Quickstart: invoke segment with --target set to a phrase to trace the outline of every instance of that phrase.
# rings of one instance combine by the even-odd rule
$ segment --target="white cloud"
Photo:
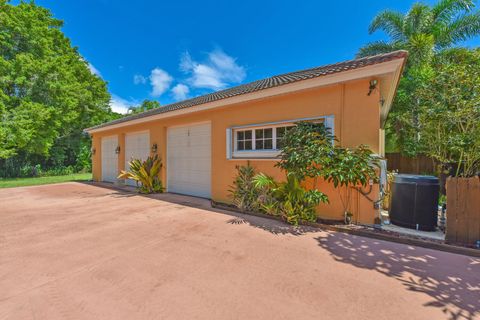
[[[173,80],[173,78],[165,71],[159,68],[154,68],[151,72],[149,79],[150,79],[150,83],[152,86],[152,90],[151,95],[155,97],[161,96],[170,86],[170,85]]]
[[[146,84],[147,80],[143,75],[136,74],[133,78],[134,84]]]
[[[114,94],[112,94],[110,102],[110,106],[112,110],[113,111],[122,114],[127,114],[130,107],[135,106],[139,104],[138,101],[134,100],[127,100],[120,97]]]
[[[180,83],[178,84],[172,88],[172,92],[175,100],[179,101],[180,100],[184,100],[187,98],[189,91],[190,91],[188,86],[184,84]]]
[[[236,59],[228,55],[220,49],[216,49],[208,53],[206,62],[200,63],[194,60],[193,60],[189,53],[185,52],[181,58],[180,65],[180,70],[187,74],[189,76],[187,81],[192,87],[199,88],[206,88],[215,90],[222,89],[231,84],[242,82],[246,76],[245,68],[237,64]]]
[[[88,67],[91,73],[99,77],[103,77],[102,76],[99,70],[92,64],[88,62]]]

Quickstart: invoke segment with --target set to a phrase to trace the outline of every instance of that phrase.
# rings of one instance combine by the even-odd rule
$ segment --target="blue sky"
[[[159,100],[162,105],[228,87],[278,74],[353,58],[359,47],[370,41],[381,39],[385,36],[380,33],[369,35],[367,30],[369,23],[376,13],[387,8],[405,12],[414,1],[398,0],[383,1],[378,0],[362,1],[355,0],[333,1],[303,0],[297,1],[268,0],[216,1],[164,1],[88,0],[76,1],[36,0],[37,4],[49,8],[57,18],[64,20],[64,31],[81,53],[91,64],[91,69],[107,81],[112,98],[112,108],[123,113],[129,105],[135,105],[145,99]],[[480,46],[479,38],[468,42],[467,46]]]

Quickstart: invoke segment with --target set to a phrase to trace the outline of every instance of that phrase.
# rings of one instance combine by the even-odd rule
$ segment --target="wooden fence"
[[[472,246],[476,246],[478,240],[480,242],[480,177],[466,178],[450,178],[447,179],[447,218],[446,241],[450,243]]]
[[[387,169],[390,171],[396,170],[400,173],[413,174],[431,175],[435,175],[437,166],[434,160],[424,155],[420,155],[413,158],[404,156],[400,153],[386,153],[387,165]]]

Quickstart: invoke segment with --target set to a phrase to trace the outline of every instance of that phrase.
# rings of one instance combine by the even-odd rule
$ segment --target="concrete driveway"
[[[61,184],[0,190],[0,319],[295,319],[472,319],[480,316],[480,259],[309,228],[296,229],[271,220],[212,210],[206,200],[166,194],[150,198],[99,186],[77,183]]]

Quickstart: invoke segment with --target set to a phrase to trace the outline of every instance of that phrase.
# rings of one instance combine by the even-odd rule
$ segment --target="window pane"
[[[264,149],[271,149],[273,148],[272,139],[268,139],[264,140]]]
[[[282,139],[277,139],[276,145],[276,149],[278,150],[282,148],[283,146]]]
[[[243,140],[244,138],[244,131],[238,131],[237,134],[237,140]]]
[[[244,139],[252,139],[252,131],[250,130],[246,131],[245,132]]]
[[[267,128],[269,129],[264,129],[264,137],[267,138],[272,138],[272,134],[273,130],[272,128]]]
[[[237,150],[244,150],[244,141],[237,141]]]
[[[255,142],[256,150],[262,150],[263,148],[263,140],[259,140],[257,138]]]
[[[263,129],[256,129],[255,131],[255,135],[256,139],[260,139],[263,138]]]
[[[286,129],[285,127],[278,127],[277,126],[276,131],[277,138],[279,138],[283,137],[284,134]]]
[[[244,150],[252,150],[252,144],[251,140],[249,141],[245,141]]]

